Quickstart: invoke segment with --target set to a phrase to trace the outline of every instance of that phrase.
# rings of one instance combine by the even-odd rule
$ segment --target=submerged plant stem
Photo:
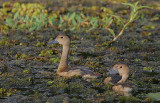
[[[123,27],[119,34],[117,36],[116,35],[112,41],[109,42],[112,43],[118,39],[123,33],[126,28],[132,21],[128,21]]]
[[[113,43],[115,41],[121,36],[128,25],[129,25],[134,21],[138,14],[140,9],[145,8],[151,8],[147,6],[138,6],[138,4],[139,2],[134,3],[136,4],[124,3],[123,4],[131,7],[132,9],[130,16],[130,18],[128,22],[124,25],[122,29],[117,36],[113,37],[115,38],[109,42],[109,44]]]

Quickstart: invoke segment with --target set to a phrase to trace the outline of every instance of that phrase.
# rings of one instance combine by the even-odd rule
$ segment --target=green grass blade
[[[14,20],[18,18],[19,12],[18,10],[14,15]]]
[[[113,30],[109,28],[106,29],[113,35],[114,38],[115,36],[115,34]]]

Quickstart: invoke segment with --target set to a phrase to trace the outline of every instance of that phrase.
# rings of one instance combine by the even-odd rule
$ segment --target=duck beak
[[[115,74],[119,73],[118,69],[116,67],[115,69],[111,69],[107,74],[107,75],[111,74]]]
[[[57,40],[58,39],[54,39],[53,41],[48,42],[49,45],[59,43]]]

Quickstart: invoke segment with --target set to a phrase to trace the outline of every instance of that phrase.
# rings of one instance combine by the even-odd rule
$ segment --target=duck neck
[[[68,55],[70,46],[69,45],[67,46],[63,46],[62,54],[60,62],[58,68],[57,72],[59,72],[57,73],[63,72],[68,70]]]

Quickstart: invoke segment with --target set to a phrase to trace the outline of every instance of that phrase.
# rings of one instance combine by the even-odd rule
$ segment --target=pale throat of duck
[[[59,64],[57,72],[62,72],[68,70],[68,55],[70,47],[70,45],[64,45],[62,51],[61,59]]]

